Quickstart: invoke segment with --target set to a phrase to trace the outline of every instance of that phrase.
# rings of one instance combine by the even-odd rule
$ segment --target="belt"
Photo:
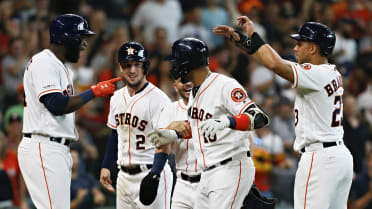
[[[215,168],[219,166],[224,165],[233,160],[233,158],[231,157],[229,158],[228,158],[222,161],[207,168],[202,171],[207,171]],[[250,151],[247,151],[247,157],[250,157],[251,156]]]
[[[200,174],[198,175],[192,176],[185,174],[181,172],[181,178],[186,181],[189,181],[191,183],[195,183],[200,182],[201,175]]]
[[[67,146],[68,147],[70,147],[70,145],[71,145],[73,141],[69,139],[60,137],[46,137],[50,139],[48,140],[54,142]],[[30,133],[24,133],[23,136],[27,138],[32,138],[32,134]]]
[[[338,144],[337,142],[323,142],[321,143],[323,147],[323,148],[332,147],[333,146],[337,146]],[[306,151],[306,149],[304,146],[301,150],[302,153]],[[339,143],[340,145],[341,143],[341,141],[339,141]]]
[[[127,173],[131,175],[134,175],[139,173],[143,171],[142,170],[141,165],[133,165],[129,167],[125,166],[121,165],[123,166],[120,166],[120,168],[122,171]],[[149,164],[144,165],[149,169],[151,169],[153,165]]]

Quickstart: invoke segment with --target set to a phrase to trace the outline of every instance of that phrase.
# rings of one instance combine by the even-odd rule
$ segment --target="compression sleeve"
[[[117,161],[118,155],[118,135],[116,130],[112,130],[112,131],[109,137],[108,138],[108,142],[106,146],[106,150],[105,154],[101,167],[104,168],[111,169],[116,161]]]
[[[48,110],[49,111],[54,115],[63,115],[65,112],[69,100],[69,96],[64,95],[60,93],[51,93],[49,94],[43,95],[40,99],[40,100]],[[92,90],[90,89],[78,95],[82,98],[84,104],[94,98],[94,94]]]
[[[54,115],[63,115],[68,103],[69,97],[70,96],[66,96],[60,93],[51,93],[49,94],[43,95],[40,99],[40,100],[48,110],[50,112]]]

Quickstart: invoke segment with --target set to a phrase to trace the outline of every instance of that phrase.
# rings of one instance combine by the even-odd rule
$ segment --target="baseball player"
[[[202,209],[213,208],[241,208],[244,199],[249,191],[254,179],[255,170],[249,149],[248,130],[260,128],[269,124],[269,118],[255,103],[248,98],[245,90],[236,80],[221,74],[210,72],[208,66],[208,48],[203,41],[193,38],[183,38],[173,43],[172,54],[168,59],[173,65],[171,72],[174,78],[180,78],[183,83],[191,82],[194,86],[188,102],[188,118],[192,131],[192,139],[198,167],[202,172],[194,208]],[[152,141],[157,145],[177,140],[178,136],[173,130],[155,130],[157,134],[152,135]]]
[[[341,76],[334,65],[328,63],[328,56],[332,53],[335,43],[335,36],[331,29],[322,24],[314,22],[307,22],[299,28],[298,34],[291,35],[290,37],[298,41],[294,48],[299,63],[291,62],[284,60],[267,44],[260,37],[255,31],[252,21],[247,16],[237,17],[239,27],[240,25],[248,36],[236,31],[230,26],[219,26],[214,29],[214,33],[229,37],[245,52],[252,55],[256,60],[274,72],[292,83],[298,92],[294,106],[296,138],[294,145],[294,150],[302,153],[295,179],[294,204],[294,209],[346,209],[348,196],[351,185],[353,172],[353,164],[352,157],[348,149],[343,145],[343,130],[342,123],[343,105],[342,101],[343,89]]]
[[[88,27],[87,21],[79,15],[66,14],[55,17],[50,26],[50,47],[34,55],[29,62],[24,75],[24,81],[25,101],[23,127],[23,138],[18,148],[18,161],[24,179],[34,205],[39,209],[70,209],[70,191],[72,159],[68,148],[73,141],[78,139],[77,131],[74,124],[75,116],[74,112],[87,102],[95,97],[107,96],[113,94],[115,87],[114,82],[120,80],[120,78],[98,83],[79,95],[74,95],[72,79],[72,71],[66,67],[65,62],[78,62],[80,50],[85,50],[87,46],[86,38],[95,34]]]
[[[161,114],[158,125],[159,128],[165,128],[177,131],[178,134],[181,135],[183,139],[178,140],[172,144],[172,150],[175,154],[177,174],[177,181],[174,190],[172,200],[172,209],[193,209],[196,196],[194,191],[196,191],[201,177],[196,158],[193,152],[194,148],[190,134],[191,130],[187,120],[187,105],[191,90],[193,86],[191,82],[183,84],[178,78],[174,83],[174,87],[180,98],[179,100],[174,102],[167,106]]]
[[[116,205],[117,209],[162,208],[170,208],[171,193],[173,177],[170,167],[166,162],[170,151],[170,145],[166,145],[156,148],[148,139],[146,135],[156,127],[161,112],[166,105],[170,103],[169,99],[162,91],[146,80],[146,74],[149,67],[149,63],[146,50],[140,43],[134,42],[128,42],[121,46],[118,53],[118,61],[120,64],[121,77],[125,80],[126,86],[115,92],[110,101],[110,109],[107,124],[112,130],[100,175],[100,181],[102,185],[110,191],[114,191],[110,178],[110,170],[116,160],[119,170],[117,181]],[[140,195],[140,185],[142,180],[150,183],[156,190],[154,193],[156,197],[152,202],[147,201],[149,197]]]

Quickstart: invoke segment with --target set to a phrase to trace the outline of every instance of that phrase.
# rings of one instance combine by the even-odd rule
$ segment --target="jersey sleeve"
[[[169,104],[163,108],[160,113],[157,126],[155,127],[160,128],[164,128],[168,126],[172,121],[172,112],[174,113],[173,105]]]
[[[242,113],[249,105],[253,103],[253,102],[247,95],[247,93],[243,87],[237,81],[232,79],[230,82],[226,82],[224,86],[222,88],[222,95],[221,93],[223,103],[225,108],[233,115],[237,115]]]
[[[155,95],[156,98],[153,98],[153,102],[150,104],[151,120],[152,127],[157,128],[159,124],[159,119],[161,114],[170,103],[171,105],[170,99],[165,94],[163,95]]]
[[[33,84],[38,97],[40,99],[43,95],[51,93],[63,93],[62,89],[60,79],[61,81],[61,75],[59,71],[61,70],[61,69],[51,63],[45,62],[46,63],[42,63],[38,62],[40,63],[31,63],[29,69],[27,70],[30,70],[32,75]]]
[[[115,96],[112,96],[110,100],[110,106],[107,122],[107,126],[112,129],[116,130],[117,126],[116,124],[118,123],[116,123],[115,114],[115,104],[114,106],[115,102]]]
[[[295,88],[306,89],[315,91],[320,89],[322,87],[319,82],[320,80],[321,82],[322,78],[323,74],[321,70],[318,70],[316,65],[308,64],[310,63],[301,64],[295,63],[291,63],[291,65],[294,75],[294,81],[292,87]]]

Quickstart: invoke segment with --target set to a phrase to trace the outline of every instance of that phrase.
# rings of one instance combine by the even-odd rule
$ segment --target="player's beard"
[[[141,79],[140,79],[136,82],[135,83],[131,83],[127,81],[126,84],[127,82],[128,87],[135,89],[140,86],[143,82],[145,78],[145,75],[142,75]]]
[[[66,47],[66,53],[65,55],[66,61],[73,63],[77,63],[80,57],[80,46],[76,46],[72,47],[72,46],[70,47]]]

